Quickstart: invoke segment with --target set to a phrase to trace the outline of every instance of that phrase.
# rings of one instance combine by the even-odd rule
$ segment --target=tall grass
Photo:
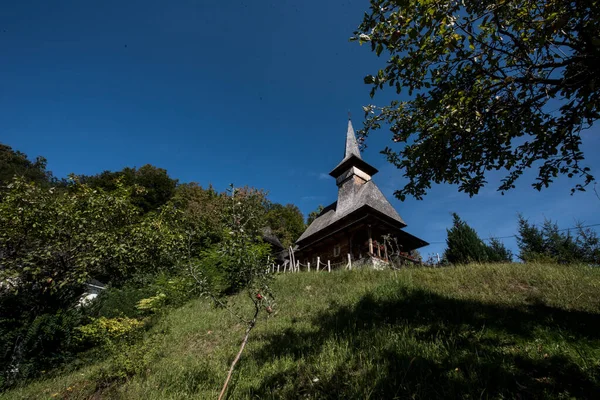
[[[259,321],[230,385],[229,399],[269,399],[292,398],[322,399],[465,398],[600,398],[600,270],[581,266],[503,264],[499,265],[473,265],[440,269],[407,269],[399,271],[347,271],[278,275],[274,288],[277,299],[277,311],[270,317]],[[3,399],[40,398],[207,399],[216,397],[245,328],[226,311],[214,308],[207,300],[198,299],[170,312],[157,324],[141,346],[132,352],[131,359],[141,364],[130,377],[106,380],[106,373],[124,358],[123,353],[72,372],[35,382],[1,395]],[[230,299],[244,312],[243,297]]]

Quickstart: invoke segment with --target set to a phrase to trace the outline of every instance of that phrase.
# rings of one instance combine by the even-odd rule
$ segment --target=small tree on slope
[[[488,261],[493,262],[512,262],[512,255],[513,257],[512,251],[506,248],[500,240],[496,238],[491,238],[490,242],[487,246]]]
[[[220,259],[221,266],[227,269],[228,274],[236,290],[246,292],[253,307],[252,315],[248,317],[238,314],[229,306],[216,296],[209,279],[202,273],[203,267],[201,263],[195,263],[190,256],[189,263],[189,271],[203,293],[211,297],[217,305],[225,308],[247,326],[245,334],[237,354],[232,363],[218,399],[223,399],[234,369],[241,356],[248,341],[250,334],[256,323],[261,312],[272,313],[274,305],[274,298],[270,289],[270,283],[272,276],[269,272],[268,264],[269,246],[261,240],[260,231],[263,222],[264,208],[260,199],[260,193],[246,190],[240,190],[231,186],[228,191],[230,195],[226,211],[224,239],[220,243],[209,250],[210,256],[205,258],[210,260]]]
[[[530,223],[520,214],[519,219],[519,235],[517,239],[519,250],[519,258],[525,262],[549,262],[570,263],[583,262],[594,265],[600,264],[600,240],[596,232],[588,228],[584,228],[580,222],[574,231],[574,236],[569,230],[559,229],[557,224],[546,219],[540,228]]]
[[[447,230],[447,248],[445,252],[445,257],[450,263],[457,264],[464,264],[472,262],[484,262],[488,260],[488,254],[487,247],[484,242],[480,239],[475,230],[465,222],[461,220],[457,213],[453,213],[453,224],[452,228]]]

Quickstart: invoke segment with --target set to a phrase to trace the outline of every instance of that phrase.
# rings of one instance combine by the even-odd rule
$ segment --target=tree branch
[[[218,400],[222,400],[225,394],[234,369],[241,356],[246,345],[248,341],[251,330],[254,328],[259,311],[259,306],[257,302],[253,301],[255,307],[255,311],[254,316],[252,320],[248,322],[248,326],[246,330],[244,338],[240,346],[239,350],[230,367],[227,377],[225,381],[222,389],[218,398]]]

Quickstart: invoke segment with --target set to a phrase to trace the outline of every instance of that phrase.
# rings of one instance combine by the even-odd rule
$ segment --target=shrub
[[[155,294],[164,294],[164,299],[163,306],[180,306],[197,294],[195,290],[196,286],[195,283],[189,275],[176,275],[160,274],[151,286]]]
[[[99,318],[93,318],[89,324],[83,325],[76,328],[78,335],[78,341],[83,344],[100,345],[105,345],[115,341],[122,340],[131,339],[137,331],[145,325],[144,321],[128,317],[110,318],[101,317]]]
[[[158,295],[140,300],[136,306],[138,310],[148,312],[156,313],[165,306],[167,297],[164,293],[159,293]]]
[[[135,344],[120,342],[122,343],[110,343],[108,347],[113,355],[109,363],[105,364],[95,375],[94,378],[99,388],[106,387],[116,382],[125,380],[135,375],[139,375],[146,372],[151,362],[159,356],[159,352],[160,346],[157,342],[158,336],[153,336]]]
[[[104,290],[92,304],[86,310],[89,316],[97,318],[101,317],[112,318],[124,317],[135,318],[143,315],[137,307],[140,300],[150,297],[156,294],[155,288],[150,287],[137,287],[133,285],[127,285],[121,288],[111,288]]]
[[[0,389],[10,386],[20,380],[32,378],[38,376],[40,372],[63,364],[71,360],[74,356],[75,338],[75,327],[81,322],[81,313],[75,309],[68,310],[58,310],[55,314],[45,313],[32,318],[23,314],[22,319],[10,318],[0,318],[0,362]]]

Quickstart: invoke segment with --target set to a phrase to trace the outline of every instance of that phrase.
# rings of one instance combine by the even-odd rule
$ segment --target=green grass
[[[600,398],[600,270],[581,266],[531,265],[508,264],[504,265],[477,265],[439,269],[407,269],[397,272],[357,271],[286,274],[277,277],[274,288],[277,299],[276,314],[259,321],[230,384],[229,399],[269,399],[292,398],[321,399],[468,398]],[[144,342],[107,360],[73,371],[35,382],[0,395],[2,399],[92,398],[155,399],[205,399],[216,398],[246,328],[224,310],[214,308],[205,300],[196,300],[165,315]],[[109,380],[106,372],[128,361],[134,364],[134,376]],[[241,297],[230,301],[240,303],[245,300]]]

